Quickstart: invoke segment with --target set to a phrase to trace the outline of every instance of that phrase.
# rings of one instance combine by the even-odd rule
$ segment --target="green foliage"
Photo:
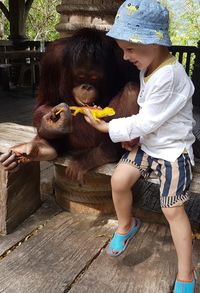
[[[56,7],[60,2],[60,0],[34,0],[31,9],[30,9],[26,23],[26,36],[31,40],[38,40],[42,39],[47,40],[54,40],[59,38],[59,34],[55,28],[56,25],[59,21],[60,15],[56,12]],[[0,22],[3,23],[3,39],[9,39],[9,26],[10,28],[9,22],[3,15],[0,9]],[[5,5],[9,10],[8,4],[8,0],[3,1]]]
[[[169,0],[162,0],[163,4],[167,7],[170,13],[170,35],[173,45],[190,46],[197,46],[198,41],[200,41],[200,1],[198,0],[173,1],[173,5]],[[180,7],[180,13],[178,12],[177,14],[177,7],[173,6],[175,5],[174,1],[177,4],[182,4],[182,7]]]
[[[8,39],[9,36],[10,24],[6,17],[4,15],[0,9],[0,21],[2,33],[2,39]],[[4,5],[8,8],[8,0],[4,0],[6,1],[3,1]]]
[[[34,0],[33,4],[30,10],[27,21],[26,29],[27,33],[26,33],[28,38],[32,40],[37,40],[41,39],[48,40],[54,40],[58,38],[59,36],[58,31],[57,33],[55,27],[59,20],[59,15],[56,10],[56,6],[61,2],[58,0]]]

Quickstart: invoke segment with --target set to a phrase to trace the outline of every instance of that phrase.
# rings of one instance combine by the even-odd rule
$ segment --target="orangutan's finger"
[[[11,164],[6,167],[5,168],[6,171],[12,171],[16,170],[16,168],[20,165],[15,161],[11,163]]]
[[[2,162],[1,161],[2,166],[6,168],[14,162],[16,162],[16,156],[17,155],[13,154],[11,155],[6,159]]]
[[[9,158],[12,153],[11,149],[9,152],[1,154],[0,157],[0,163],[2,163]]]

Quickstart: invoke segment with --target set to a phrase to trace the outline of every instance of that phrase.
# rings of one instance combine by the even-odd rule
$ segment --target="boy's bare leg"
[[[118,220],[118,227],[117,232],[121,234],[126,234],[129,230],[133,220],[132,213],[132,193],[131,189],[133,185],[137,182],[141,175],[140,171],[135,167],[127,164],[119,164],[115,170],[115,171],[111,179],[112,191],[113,200]]]
[[[192,235],[191,226],[187,215],[183,206],[179,206],[181,207],[166,208],[162,208],[164,214],[169,223],[172,236],[175,247],[177,253],[178,261],[178,279],[183,280],[191,280],[193,277],[192,254]]]

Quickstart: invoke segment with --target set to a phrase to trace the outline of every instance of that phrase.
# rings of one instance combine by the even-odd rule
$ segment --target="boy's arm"
[[[162,77],[161,73],[154,84],[150,97],[145,97],[145,102],[142,108],[139,113],[130,117],[114,119],[107,123],[103,120],[95,121],[92,116],[88,111],[88,115],[85,119],[94,127],[98,130],[102,132],[109,132],[110,137],[113,142],[122,142],[129,141],[138,137],[151,133],[155,131],[162,125],[167,121],[174,116],[185,106],[187,102],[192,96],[194,91],[194,88],[190,80],[188,79],[184,81],[180,80],[177,87],[177,78],[172,75],[174,75],[173,71],[169,69],[166,75],[166,71]]]
[[[125,118],[114,119],[109,122],[109,133],[110,137],[113,142],[118,142],[129,141],[135,138],[146,135],[155,131],[167,121],[177,114],[186,104],[193,94],[194,88],[190,80],[183,80],[177,84],[177,79],[179,78],[173,76],[173,71],[169,69],[168,75],[162,76],[162,73],[157,79],[154,85],[150,97],[145,97],[145,101],[143,105],[138,114]]]

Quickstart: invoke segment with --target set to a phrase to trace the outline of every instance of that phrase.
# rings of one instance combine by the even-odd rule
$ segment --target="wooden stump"
[[[22,166],[18,171],[14,172],[9,172],[5,171],[3,167],[0,167],[0,234],[4,235],[11,232],[23,221],[33,213],[41,205],[40,196],[40,169],[39,162],[35,162]],[[0,152],[2,153],[7,151],[11,147],[17,144],[29,141],[35,136],[35,132],[33,127],[24,126],[12,123],[1,123],[0,126],[1,139],[0,142]]]
[[[57,202],[62,208],[71,212],[98,215],[102,214],[103,215],[113,214],[114,210],[111,193],[110,176],[103,174],[99,174],[95,172],[90,172],[85,176],[85,185],[80,185],[76,182],[70,181],[66,178],[65,174],[66,166],[60,165],[57,162],[55,165],[55,176],[54,180],[55,190],[55,197]]]

